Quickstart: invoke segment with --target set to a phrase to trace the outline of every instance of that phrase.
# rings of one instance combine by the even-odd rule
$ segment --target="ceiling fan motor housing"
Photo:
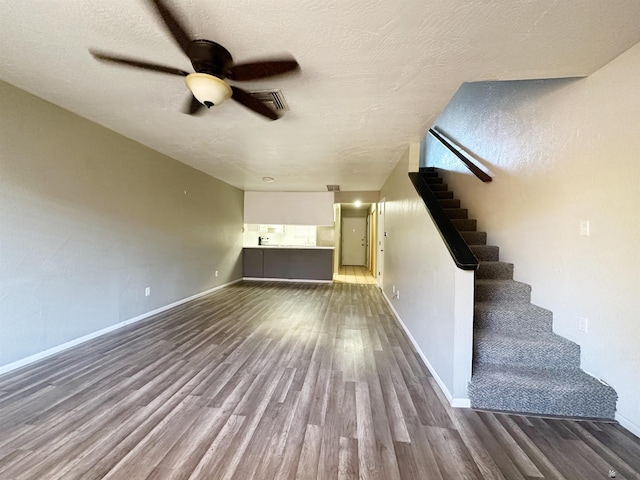
[[[196,72],[212,75],[222,79],[226,77],[225,71],[231,66],[233,60],[229,51],[219,44],[209,40],[203,39],[198,39],[190,42],[188,48],[187,53]]]

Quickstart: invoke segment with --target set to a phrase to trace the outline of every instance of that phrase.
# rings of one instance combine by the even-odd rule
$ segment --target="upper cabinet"
[[[313,225],[334,225],[334,192],[260,192],[244,191],[244,224],[251,224]]]

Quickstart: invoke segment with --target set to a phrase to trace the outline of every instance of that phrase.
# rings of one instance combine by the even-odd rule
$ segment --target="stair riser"
[[[505,310],[503,305],[491,303],[476,303],[474,310],[474,328],[478,330],[501,331],[529,332],[533,335],[539,332],[547,333],[552,332],[553,319],[553,315],[551,311],[532,305],[509,305],[513,308],[520,306],[522,310]]]
[[[531,287],[526,284],[513,282],[509,284],[487,285],[475,283],[475,302],[510,302],[529,303],[531,296]]]
[[[423,175],[423,177],[429,185],[437,184],[441,184],[443,183],[443,179],[438,177],[439,176],[428,176],[424,177]]]
[[[480,261],[479,267],[476,271],[476,279],[513,279],[513,274],[514,268],[513,264],[502,262],[486,262]]]
[[[439,204],[445,209],[450,208],[460,208],[460,200],[458,199],[441,199],[443,200],[439,200]]]
[[[469,247],[479,261],[499,261],[499,247],[490,245],[473,245]]]
[[[486,232],[468,231],[462,231],[460,233],[462,237],[469,246],[474,245],[485,245],[487,242],[487,236]]]
[[[453,224],[459,232],[468,231],[476,231],[476,219],[451,219]]]
[[[448,185],[444,184],[429,184],[430,189],[435,192],[436,191],[447,191],[448,189]]]
[[[453,199],[454,195],[452,191],[434,191],[433,193],[437,199]]]
[[[450,219],[467,219],[468,217],[468,211],[467,209],[455,208],[448,208],[444,210],[446,211],[445,212]]]
[[[493,341],[482,338],[474,340],[474,365],[495,364],[517,367],[552,368],[580,368],[580,349],[578,345],[567,342],[540,342],[539,344],[535,342],[506,341]]]
[[[593,398],[603,398],[599,392],[592,395],[585,391],[568,394],[557,392],[552,389],[510,388],[502,389],[494,386],[486,390],[469,385],[469,396],[471,400],[471,407],[477,409],[497,410],[544,415],[548,415],[589,418],[614,419],[616,399],[615,392],[604,394],[604,399],[599,402],[593,402]]]

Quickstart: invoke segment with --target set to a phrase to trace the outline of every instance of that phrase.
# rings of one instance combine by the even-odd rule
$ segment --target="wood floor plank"
[[[306,430],[301,453],[295,478],[298,480],[308,480],[315,479],[317,475],[322,439],[322,428],[318,425],[308,424]]]
[[[518,443],[507,430],[497,419],[495,415],[482,412],[479,414],[484,422],[498,442],[503,446],[511,459],[525,477],[534,478],[543,478],[544,476],[524,451],[520,447]]]
[[[459,434],[456,430],[438,427],[428,427],[423,427],[426,437],[433,449],[440,473],[445,480],[449,479],[454,480],[462,478],[472,480],[482,480],[482,476],[470,453]]]
[[[374,431],[369,389],[367,382],[357,382],[355,386],[358,448],[358,459],[360,478],[363,480],[374,480],[378,479],[382,480],[376,461],[376,443]]]
[[[524,433],[523,428],[529,428],[525,422],[520,423],[518,420],[522,420],[522,417],[513,417],[505,415],[496,415],[495,417],[510,433],[513,439],[518,443],[520,447],[526,455],[541,473],[543,478],[551,478],[559,480],[563,480],[564,478],[561,473],[528,436]]]
[[[151,480],[222,479],[236,480],[351,479],[399,480],[467,478],[489,480],[606,478],[609,468],[617,470],[619,479],[640,479],[640,440],[616,424],[545,419],[452,408],[388,307],[372,277],[353,267],[344,277],[353,283],[314,284],[306,283],[246,282],[234,284],[141,322],[110,333],[0,377],[0,479],[27,480],[147,479]]]

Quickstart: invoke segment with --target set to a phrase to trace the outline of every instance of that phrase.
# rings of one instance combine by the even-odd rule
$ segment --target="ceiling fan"
[[[239,64],[234,64],[231,54],[222,45],[206,39],[191,39],[177,18],[162,0],[149,0],[154,6],[174,40],[191,61],[195,73],[190,73],[184,70],[117,55],[113,55],[90,50],[91,54],[98,60],[185,77],[185,82],[193,95],[184,112],[192,115],[200,111],[203,106],[209,108],[231,98],[251,110],[272,120],[280,118],[275,111],[243,89],[227,83],[225,79],[236,81],[246,81],[260,79],[293,72],[299,69],[297,61],[292,58],[272,59]]]

